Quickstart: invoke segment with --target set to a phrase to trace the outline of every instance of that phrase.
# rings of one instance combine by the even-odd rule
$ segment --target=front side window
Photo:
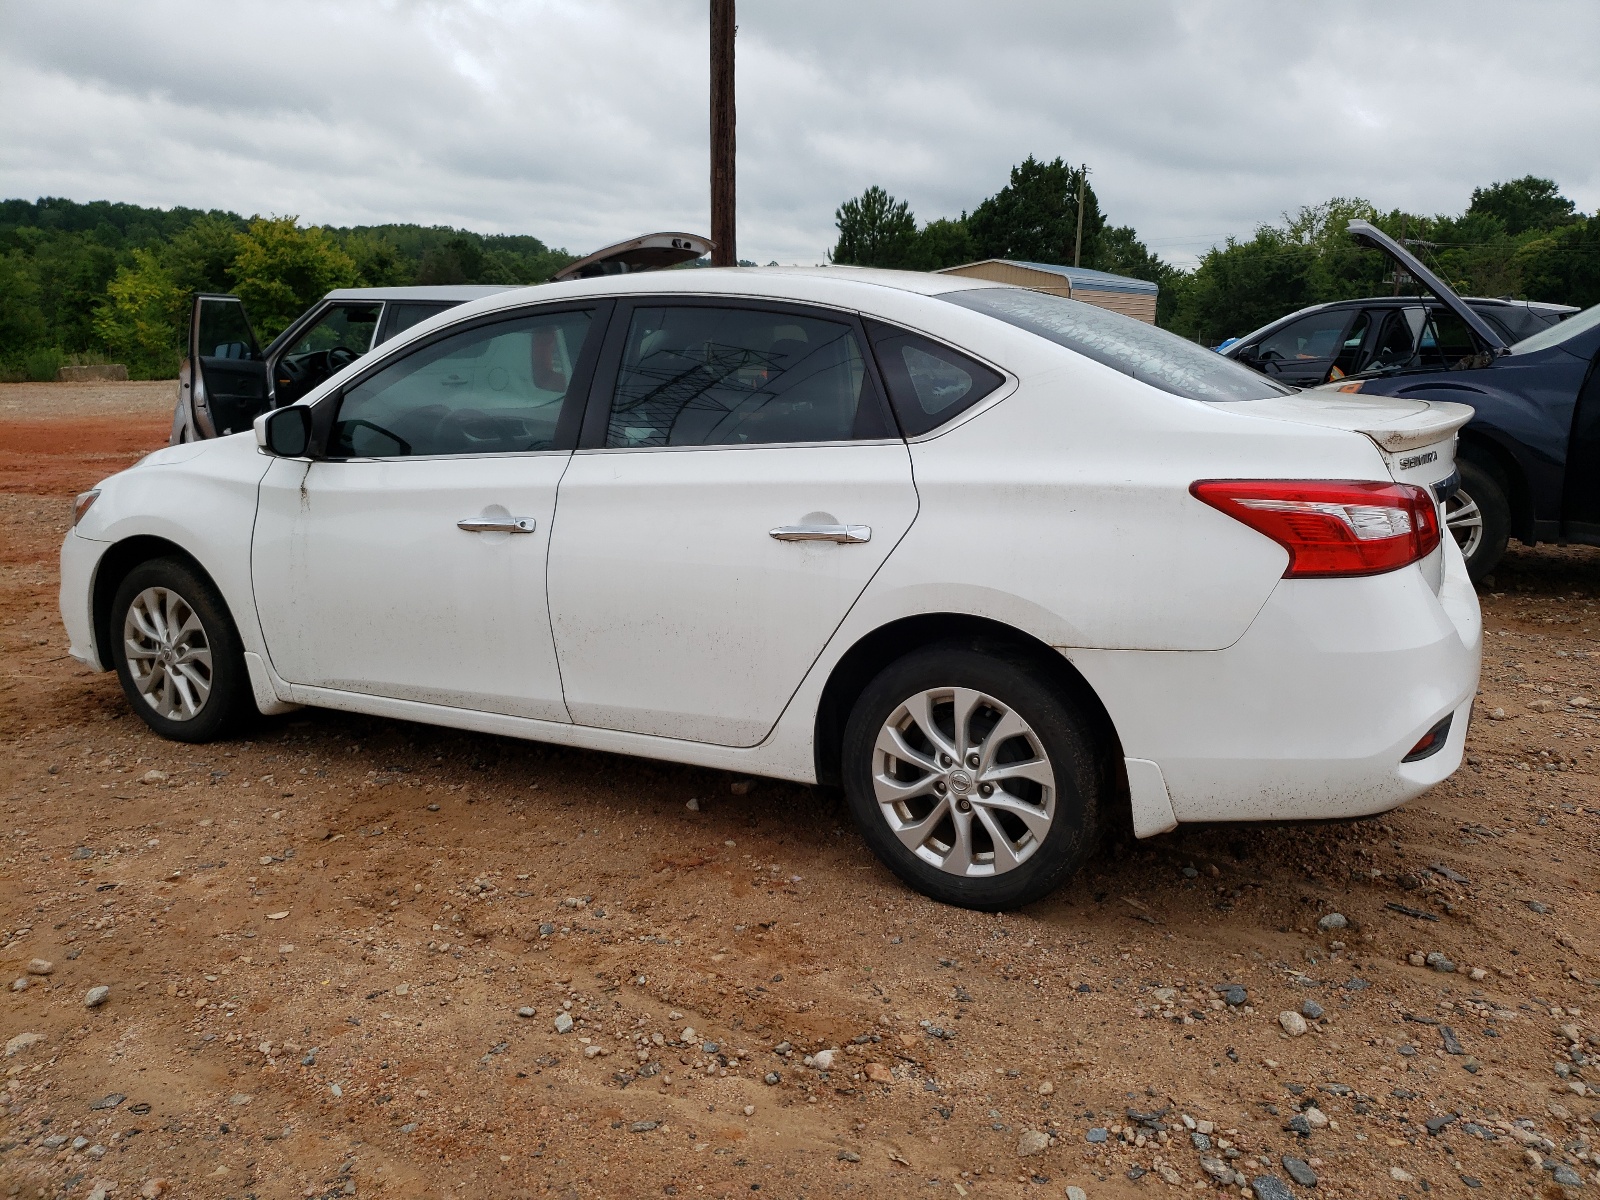
[[[524,317],[477,327],[423,346],[353,387],[342,398],[330,440],[331,457],[390,457],[529,452],[556,448],[559,418],[579,398],[572,396],[574,375],[591,325],[591,313],[578,311]]]
[[[883,436],[888,432],[853,326],[841,321],[756,309],[677,305],[635,308],[631,317],[613,395],[606,444],[610,448],[731,445],[834,441]]]
[[[1213,402],[1248,400],[1288,394],[1291,390],[1208,349],[1147,323],[1079,301],[1020,288],[998,287],[964,290],[941,295],[939,299],[995,317],[1158,388],[1190,399]]]
[[[277,400],[280,406],[294,401],[366,353],[371,347],[382,308],[378,303],[334,305],[277,357],[274,370]]]
[[[1346,311],[1332,311],[1315,314],[1290,323],[1263,340],[1256,349],[1255,358],[1265,366],[1291,369],[1301,365],[1311,367],[1329,364],[1341,349],[1350,314]]]

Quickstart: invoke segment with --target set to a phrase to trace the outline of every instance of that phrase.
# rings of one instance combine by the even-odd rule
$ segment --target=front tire
[[[1458,460],[1461,482],[1458,491],[1445,505],[1445,524],[1461,550],[1470,577],[1476,583],[1492,572],[1503,556],[1507,546],[1511,522],[1510,505],[1504,488],[1495,474],[1470,460]]]
[[[911,887],[943,903],[992,912],[1022,906],[1049,894],[1085,863],[1097,844],[1103,795],[1089,723],[1045,676],[1022,656],[981,652],[965,646],[937,646],[915,652],[891,664],[867,686],[853,708],[845,731],[841,771],[847,800],[864,839],[882,862]]]
[[[233,728],[252,698],[238,634],[214,585],[190,564],[171,557],[142,563],[131,571],[119,587],[113,601],[109,624],[114,664],[124,692],[135,711],[154,731],[169,739],[197,744],[214,740]]]

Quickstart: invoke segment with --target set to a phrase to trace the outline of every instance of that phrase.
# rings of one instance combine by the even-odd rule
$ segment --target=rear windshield
[[[1285,387],[1217,353],[1141,321],[1084,302],[1020,288],[1001,287],[966,290],[942,294],[941,299],[986,314],[1033,333],[1162,390],[1191,399],[1209,402],[1243,401],[1290,394],[1296,389]]]
[[[1510,349],[1511,354],[1519,354],[1546,349],[1555,346],[1600,324],[1600,305],[1596,305],[1515,344]]]

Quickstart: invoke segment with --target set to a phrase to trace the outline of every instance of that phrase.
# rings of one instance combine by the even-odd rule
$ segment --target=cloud
[[[804,5],[745,0],[739,12],[739,252],[758,261],[821,261],[833,239],[834,207],[874,182],[907,199],[923,220],[972,208],[1027,154],[1088,162],[1106,210],[1178,261],[1297,207],[1340,194],[1425,212],[1461,210],[1474,186],[1531,172],[1552,177],[1587,211],[1600,207],[1600,71],[1600,7],[1587,0],[1526,5],[1352,0],[1334,9],[1266,0],[1134,0],[1125,3],[808,0]],[[650,229],[708,229],[705,0],[527,0],[184,3],[0,0],[0,192],[283,213],[332,224],[415,221],[536,235],[579,252]]]

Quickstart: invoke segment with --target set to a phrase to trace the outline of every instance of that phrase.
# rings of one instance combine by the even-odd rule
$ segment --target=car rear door
[[[917,503],[908,450],[887,412],[859,323],[853,316],[789,305],[719,300],[643,299],[619,306],[580,447],[561,481],[549,559],[550,612],[568,711],[578,724],[733,746],[756,745],[770,730],[824,645],[915,518]]]
[[[199,294],[194,299],[191,317],[188,361],[180,382],[180,406],[187,406],[197,438],[220,436],[245,430],[268,405],[266,364],[240,298],[229,295]]]

